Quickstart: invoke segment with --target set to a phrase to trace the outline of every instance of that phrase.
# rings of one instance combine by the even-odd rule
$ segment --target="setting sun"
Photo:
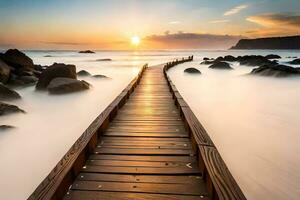
[[[131,37],[131,44],[135,46],[138,46],[139,45],[141,41],[139,36],[135,36]]]

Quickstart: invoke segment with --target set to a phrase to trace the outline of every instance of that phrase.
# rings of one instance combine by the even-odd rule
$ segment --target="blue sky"
[[[28,48],[52,48],[56,45],[72,46],[77,45],[81,47],[88,46],[96,48],[126,48],[127,42],[133,35],[137,35],[143,39],[145,45],[162,48],[164,43],[163,36],[167,42],[179,35],[188,36],[186,33],[198,34],[200,38],[204,35],[229,35],[235,37],[260,37],[294,35],[300,32],[300,3],[296,0],[258,0],[254,1],[232,0],[225,1],[215,0],[112,0],[53,0],[49,1],[35,0],[0,0],[0,45]],[[160,42],[148,40],[155,40],[154,34],[160,36]],[[180,45],[184,45],[184,41],[180,41]]]

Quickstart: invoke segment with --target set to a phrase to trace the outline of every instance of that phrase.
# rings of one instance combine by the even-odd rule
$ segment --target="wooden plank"
[[[201,174],[201,172],[197,166],[197,168],[181,167],[167,167],[163,168],[153,167],[120,167],[108,166],[104,166],[86,165],[82,170],[82,172],[97,173],[102,173],[123,174],[133,174],[154,175],[197,175]]]
[[[139,161],[158,162],[187,162],[192,163],[197,161],[195,160],[197,160],[195,156],[169,156],[147,155],[107,155],[91,154],[89,158],[89,159],[96,160],[116,160],[135,161]]]
[[[113,192],[91,191],[86,191],[72,190],[65,196],[64,200],[95,200],[99,199],[104,200],[207,200],[210,198],[203,196],[198,196],[200,195],[195,196],[179,195],[174,195],[166,194],[168,195],[158,194],[145,193],[123,192]]]
[[[121,192],[134,192],[145,193],[164,194],[197,195],[208,195],[204,188],[204,184],[180,184],[172,183],[174,184],[146,183],[129,183],[123,182],[121,183],[117,182],[83,181],[75,181],[72,186],[71,190],[79,190],[98,191]]]
[[[113,174],[93,173],[80,173],[77,178],[78,181],[95,181],[116,182],[121,182],[142,183],[166,183],[170,184],[174,183],[187,184],[200,184],[204,182],[201,176],[178,176],[174,175],[172,176],[170,175],[166,176],[158,175],[160,176],[150,175],[135,175],[117,174]]]
[[[189,137],[188,134],[174,133],[131,133],[123,132],[125,133],[117,132],[106,132],[102,135],[106,136],[110,136],[129,137],[150,137],[169,138],[178,137],[183,138],[187,138]]]
[[[162,149],[164,148],[158,149],[148,149],[130,148],[108,148],[102,147],[100,148],[96,147],[95,152],[97,154],[108,154],[127,155],[131,154],[136,155],[189,155],[194,153],[192,150],[188,149]]]

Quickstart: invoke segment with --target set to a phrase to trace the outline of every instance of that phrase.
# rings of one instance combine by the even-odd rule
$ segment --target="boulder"
[[[89,89],[89,83],[86,82],[82,80],[82,81],[74,79],[68,78],[54,78],[50,83],[47,88],[50,93],[55,94],[62,94],[75,92]]]
[[[12,67],[17,68],[33,68],[33,64],[34,66],[32,59],[27,56],[23,53],[16,49],[8,49],[4,54],[0,54],[0,58],[7,64]]]
[[[94,75],[91,77],[98,78],[109,78],[107,76],[98,74],[99,75]]]
[[[109,58],[106,58],[102,59],[98,59],[95,61],[111,61],[113,60]]]
[[[0,100],[5,100],[20,99],[21,97],[18,93],[11,89],[7,87],[0,83]]]
[[[268,64],[276,64],[276,61],[271,61],[263,56],[251,55],[247,55],[245,56],[241,56],[237,57],[238,62],[239,60],[240,65],[253,66],[260,66]]]
[[[204,57],[203,60],[206,61],[211,59],[207,57]]]
[[[41,74],[37,83],[36,88],[37,89],[41,90],[42,89],[46,89],[49,83],[54,79],[60,77],[68,78],[72,79],[76,79],[77,77],[76,73],[76,69],[75,65],[69,65],[58,63],[54,63],[54,64],[45,69]]]
[[[25,113],[25,111],[21,109],[17,106],[0,102],[0,116],[7,114],[16,113]]]
[[[79,51],[79,53],[96,53],[90,50],[85,50],[83,51]]]
[[[300,75],[300,71],[297,69],[289,66],[283,65],[264,65],[262,66],[261,66],[252,70],[251,73],[251,74],[263,76],[284,77],[291,76]]]
[[[218,62],[216,63],[215,63],[209,66],[209,68],[216,69],[225,69],[229,70],[234,69],[230,66],[231,65],[226,62]]]
[[[25,84],[32,84],[37,82],[38,80],[38,78],[34,76],[20,76],[19,79],[20,80]]]
[[[273,54],[270,54],[264,57],[267,59],[280,59],[281,57],[281,56]]]
[[[220,57],[219,56],[219,60],[218,58],[215,60],[222,61],[233,62],[237,61],[237,57],[236,59],[234,56],[230,55],[226,55],[224,58]]]
[[[14,128],[14,126],[8,125],[0,125],[0,131],[4,131],[5,130]]]
[[[81,71],[77,72],[77,75],[80,76],[91,76],[91,74],[85,70],[79,70]]]
[[[0,82],[5,84],[6,83],[8,82],[10,74],[11,69],[5,62],[0,59]]]
[[[295,65],[300,65],[300,59],[298,58],[299,59],[295,59],[287,63]]]
[[[201,74],[201,73],[198,69],[194,68],[188,68],[183,71],[186,73],[190,73],[197,74]]]
[[[215,63],[215,61],[213,60],[206,60],[200,63],[201,64],[209,65]]]

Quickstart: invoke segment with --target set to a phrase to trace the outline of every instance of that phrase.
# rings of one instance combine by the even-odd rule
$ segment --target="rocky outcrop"
[[[23,53],[16,49],[11,49],[2,54],[0,54],[0,82],[4,83],[5,84],[16,86],[25,86],[29,84],[35,83],[37,79],[45,67],[44,67],[40,65],[34,65],[33,61],[27,56]]]
[[[90,50],[83,50],[85,51],[80,51],[77,53],[96,53]]]
[[[0,82],[6,84],[8,82],[10,75],[11,68],[3,61],[2,61],[0,57]]]
[[[20,99],[21,97],[18,93],[11,89],[10,89],[2,84],[0,82],[0,100],[9,100]]]
[[[8,104],[1,102],[0,103],[0,116],[13,113],[25,113],[25,111],[14,105]]]
[[[300,75],[300,71],[297,69],[289,66],[283,65],[278,65],[273,64],[275,65],[264,65],[254,69],[251,72],[251,74],[255,75],[266,76],[280,77],[284,77],[291,76]]]
[[[270,54],[264,57],[267,59],[281,59],[281,56],[273,54]]]
[[[98,74],[99,75],[94,75],[91,77],[98,78],[109,78],[107,76]]]
[[[60,63],[54,63],[54,64],[50,66],[45,70],[42,72],[37,83],[36,88],[37,89],[39,90],[46,89],[49,83],[54,79],[60,77],[65,78],[76,79],[77,77],[76,73],[76,69],[75,65],[68,65]]]
[[[89,89],[89,83],[86,82],[82,80],[82,81],[74,79],[68,78],[54,78],[50,83],[47,88],[50,93],[55,94],[63,94],[75,92]]]
[[[14,128],[14,126],[8,125],[0,125],[0,131],[2,131]]]
[[[103,61],[111,61],[113,60],[109,58],[105,58],[103,59],[99,59],[95,60],[100,62]]]
[[[300,59],[295,59],[293,60],[287,63],[295,65],[300,65]]]
[[[186,73],[198,74],[202,74],[201,73],[198,69],[194,68],[188,68],[183,71]]]
[[[209,68],[214,69],[221,69],[232,70],[233,69],[230,65],[229,63],[225,62],[217,62],[209,66]]]
[[[248,39],[242,39],[234,46],[230,49],[300,49],[300,36],[290,36],[288,37],[274,37],[268,38]]]
[[[79,70],[81,71],[77,72],[77,75],[80,76],[91,76],[91,75],[88,71],[84,70]]]

